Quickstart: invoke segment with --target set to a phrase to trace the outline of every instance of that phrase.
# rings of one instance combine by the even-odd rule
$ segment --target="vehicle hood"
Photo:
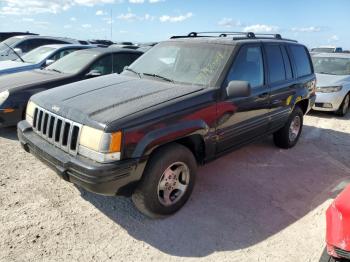
[[[346,83],[350,83],[350,76],[348,75],[342,75],[344,76],[336,75],[320,74],[316,74],[317,80],[317,86],[320,87],[334,86],[338,85],[342,85]]]
[[[55,72],[44,70],[33,70],[35,71],[21,72],[13,74],[4,75],[0,77],[0,92],[8,90],[11,92],[16,91],[47,82],[54,81],[67,76],[64,74],[60,74]]]
[[[96,123],[103,127],[114,121],[168,101],[203,89],[202,87],[194,86],[187,86],[148,79],[140,79],[113,74],[111,75],[78,82],[60,87],[40,93],[31,98],[32,100],[39,105],[50,111],[56,110],[56,113],[73,121],[84,124],[92,124],[94,127]]]
[[[24,71],[33,69],[37,68],[35,64],[28,63],[24,63],[15,61],[8,60],[10,61],[0,61],[0,74],[4,74],[11,73],[19,71]]]

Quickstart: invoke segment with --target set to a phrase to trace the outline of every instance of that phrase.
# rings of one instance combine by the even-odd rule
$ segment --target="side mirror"
[[[17,54],[21,56],[23,53],[22,49],[20,48],[15,48],[14,50]]]
[[[91,70],[90,72],[86,74],[87,79],[88,78],[92,78],[101,76],[103,74],[98,70]]]
[[[251,87],[248,81],[230,81],[227,87],[226,88],[226,93],[227,97],[231,98],[248,97],[251,95]]]
[[[124,66],[123,71],[127,70],[129,67],[130,66]]]
[[[48,66],[54,63],[56,61],[52,59],[47,59],[45,63],[45,66]]]

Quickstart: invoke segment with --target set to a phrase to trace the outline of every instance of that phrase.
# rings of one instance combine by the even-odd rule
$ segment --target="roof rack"
[[[224,37],[233,36],[233,40],[242,39],[247,39],[245,38],[252,39],[271,39],[284,40],[288,41],[297,42],[298,41],[288,39],[284,39],[280,34],[269,34],[263,33],[243,32],[227,32],[213,31],[211,32],[192,32],[187,35],[181,36],[172,36],[171,39],[188,38],[209,37]]]

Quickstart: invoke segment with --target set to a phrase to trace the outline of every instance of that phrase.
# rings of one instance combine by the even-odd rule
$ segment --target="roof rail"
[[[288,39],[284,39],[280,34],[271,34],[263,33],[243,32],[228,32],[222,31],[224,32],[218,31],[213,31],[209,32],[192,32],[187,35],[181,36],[172,36],[171,39],[186,38],[208,37],[223,37],[234,36],[233,39],[239,39],[243,38],[254,39],[267,39],[274,38],[272,39],[291,41],[296,42],[298,41]]]

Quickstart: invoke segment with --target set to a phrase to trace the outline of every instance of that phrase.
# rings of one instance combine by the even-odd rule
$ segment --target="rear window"
[[[296,65],[297,73],[298,77],[306,76],[311,74],[312,72],[312,68],[310,60],[307,52],[305,47],[296,45],[290,45],[290,49],[294,59]]]

